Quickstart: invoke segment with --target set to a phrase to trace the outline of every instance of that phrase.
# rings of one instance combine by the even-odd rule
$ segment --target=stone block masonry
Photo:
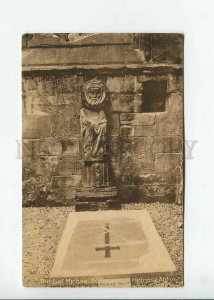
[[[143,66],[135,70],[117,71],[105,70],[105,72],[99,71],[66,72],[58,70],[50,72],[46,71],[30,72],[23,73],[23,143],[22,147],[23,163],[23,204],[27,206],[36,205],[74,205],[75,192],[80,183],[82,176],[82,145],[80,135],[80,125],[79,114],[84,93],[84,87],[89,78],[98,77],[103,81],[107,89],[107,100],[106,107],[110,122],[109,135],[109,147],[111,171],[118,190],[120,199],[129,202],[176,202],[176,192],[182,184],[183,172],[183,78],[182,73],[167,68],[157,72],[152,68],[148,73]],[[152,81],[165,82],[162,89],[166,88],[160,98],[155,95],[156,105],[149,106],[153,99],[149,99],[148,87],[152,87]],[[144,83],[150,81],[146,88],[146,96],[144,99]],[[144,111],[145,104],[149,112]]]

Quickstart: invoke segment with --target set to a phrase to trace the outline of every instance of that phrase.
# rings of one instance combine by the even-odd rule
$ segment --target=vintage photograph
[[[179,33],[27,33],[22,35],[22,142],[20,146],[22,150],[22,237],[23,244],[22,265],[23,286],[31,287],[182,287],[184,283],[183,231],[184,185],[184,96],[183,87],[184,35]]]

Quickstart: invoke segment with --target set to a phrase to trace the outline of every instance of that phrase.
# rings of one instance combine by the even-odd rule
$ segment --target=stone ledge
[[[155,113],[121,113],[120,118],[120,123],[123,125],[154,125],[155,123]]]
[[[98,201],[92,201],[94,200],[80,202],[76,202],[75,205],[75,210],[78,211],[89,211],[106,210],[117,210],[121,209],[121,203],[116,199],[112,199],[114,200]]]
[[[76,197],[77,199],[88,198],[94,198],[94,201],[98,201],[102,199],[109,198],[113,198],[117,196],[117,188],[113,186],[109,186],[111,187],[97,187],[92,188],[88,187],[77,188],[76,193]]]
[[[150,75],[146,74],[142,74],[144,75],[138,75],[137,78],[138,82],[142,84],[143,83],[147,81],[160,81],[165,80],[169,82],[170,80],[169,74],[159,75],[152,74],[154,75],[148,74]]]
[[[168,73],[183,74],[183,66],[180,64],[158,63],[146,63],[148,64],[142,63],[131,63],[133,64],[127,63],[117,63],[113,64],[109,63],[109,64],[71,64],[67,65],[51,64],[44,64],[36,65],[23,64],[22,69],[24,75],[30,72],[35,71],[45,71],[68,70],[72,70],[74,74],[79,71],[91,71],[91,69],[100,71],[106,73],[106,70],[114,70],[121,73],[123,75],[125,70],[134,71],[140,71],[146,74],[153,75],[151,74],[160,75],[167,75]]]

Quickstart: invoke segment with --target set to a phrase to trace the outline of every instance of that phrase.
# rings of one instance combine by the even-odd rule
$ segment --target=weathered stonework
[[[133,112],[134,110],[134,95],[132,94],[123,94],[113,93],[115,94],[111,94],[110,98],[111,104],[111,110],[114,112]]]
[[[147,114],[139,113],[135,113],[123,114],[123,112],[120,116],[120,120],[121,124],[126,125],[136,125],[140,126],[145,125],[147,126],[154,125],[155,121],[155,114],[153,113],[145,113]]]
[[[120,126],[119,117],[119,113],[112,113],[109,120],[110,124],[109,125],[109,132],[111,136],[119,136],[120,132]]]
[[[134,91],[135,85],[135,80],[134,76],[128,75],[130,76],[119,76],[121,77],[113,76],[115,77],[109,76],[106,83],[107,90],[111,93],[129,93]]]
[[[110,167],[116,184],[118,188],[118,196],[125,201],[156,201],[175,202],[182,198],[183,128],[183,76],[173,72],[169,68],[161,72],[153,70],[145,75],[143,67],[138,69],[135,73],[115,75],[109,72],[105,73],[108,103],[109,131],[109,141]],[[80,140],[80,110],[84,96],[84,87],[90,76],[86,73],[64,73],[57,70],[50,75],[42,72],[28,74],[23,76],[23,144],[22,148],[23,162],[23,205],[69,205],[74,204],[75,194],[82,175],[82,159],[81,154],[83,150]],[[142,95],[144,82],[150,80],[167,80],[167,94],[165,111],[147,113],[142,111],[143,100]]]
[[[138,137],[151,137],[155,136],[155,127],[154,125],[148,126],[144,125],[138,126],[133,125],[135,126],[130,127],[132,128],[131,135],[136,137],[140,136]]]
[[[58,176],[59,175],[65,176],[76,175],[74,174],[79,175],[82,173],[82,162],[80,156],[65,156],[63,157],[59,157],[57,169]]]
[[[60,156],[62,152],[62,146],[60,142],[60,141],[55,140],[51,139],[39,139],[37,140],[33,140],[33,155],[36,156]]]
[[[156,172],[163,173],[167,173],[171,172],[172,173],[176,173],[180,171],[180,167],[182,164],[181,156],[180,154],[168,153],[160,153],[156,154],[155,164],[155,168]]]
[[[183,97],[180,91],[172,91],[168,96],[168,98],[166,104],[166,110],[170,112],[180,112],[182,115],[183,107],[183,101],[182,99]]]
[[[32,139],[45,138],[50,136],[51,132],[51,127],[52,127],[51,123],[51,119],[49,115],[47,114],[40,114],[42,115],[37,114],[39,115],[27,115],[23,117],[23,138],[28,139]]]
[[[157,113],[156,116],[156,134],[162,136],[171,136],[175,137],[176,136],[180,136],[182,139],[183,133],[183,124],[182,113],[180,112],[165,112],[161,113]]]

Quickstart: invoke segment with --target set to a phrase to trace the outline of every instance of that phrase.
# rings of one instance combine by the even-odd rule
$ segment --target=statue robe
[[[83,107],[80,111],[81,133],[83,140],[84,154],[85,158],[90,159],[97,159],[95,158],[102,159],[106,154],[106,132],[107,120],[105,114],[103,110],[99,111],[95,111],[89,110]]]

